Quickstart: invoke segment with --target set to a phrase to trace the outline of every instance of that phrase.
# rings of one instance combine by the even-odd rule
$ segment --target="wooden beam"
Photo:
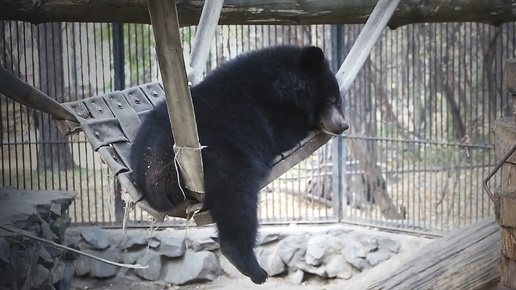
[[[460,289],[478,290],[489,289],[497,284],[501,278],[498,269],[498,263],[501,249],[499,227],[494,218],[490,217],[444,237],[409,253],[396,257],[362,273],[335,288],[330,287],[327,289],[362,289],[367,290],[378,289],[433,289],[437,290]]]
[[[190,95],[183,56],[175,1],[155,0],[148,0],[150,12],[156,44],[156,51],[160,67],[175,144],[173,149],[176,154],[176,161],[185,187],[198,194],[195,199],[202,200],[204,191],[203,172],[201,153],[193,105]]]
[[[226,0],[224,6],[219,24],[347,24],[364,23],[376,4],[376,0],[353,1],[349,0],[344,1],[324,0],[313,1],[299,0]],[[35,23],[62,21],[63,22],[101,22],[150,23],[146,0],[107,0],[99,1],[77,0],[47,0],[43,1],[25,0],[0,0],[0,20],[19,20]],[[444,5],[442,0],[402,0],[396,12],[389,23],[389,27],[397,27],[412,23],[441,22],[479,22],[493,24],[516,21],[515,0],[448,0]],[[180,23],[181,26],[197,25],[205,1],[189,0],[178,0],[177,4]]]
[[[189,64],[192,71],[190,72],[188,77],[193,86],[194,85],[200,82],[206,66],[206,61],[208,57],[215,34],[220,15],[223,5],[224,0],[212,0],[205,3],[201,16],[192,47]]]

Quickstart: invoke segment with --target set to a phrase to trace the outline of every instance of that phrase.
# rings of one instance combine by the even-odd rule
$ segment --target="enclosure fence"
[[[260,196],[260,219],[263,224],[291,223],[349,222],[441,234],[455,230],[494,213],[490,201],[482,189],[482,181],[495,163],[490,130],[495,119],[510,114],[508,97],[502,90],[503,59],[515,57],[516,36],[515,23],[508,23],[497,27],[474,23],[448,23],[444,24],[415,24],[392,30],[386,29],[344,100],[345,114],[351,129],[344,135],[334,138],[326,145],[262,190]],[[50,23],[34,26],[25,22],[0,22],[0,64],[24,80],[61,102],[72,101],[149,82],[160,80],[151,25],[137,24]],[[62,136],[48,116],[0,96],[0,186],[13,186],[20,189],[74,190],[79,194],[69,210],[74,224],[120,225],[121,188],[106,166],[102,164],[83,135]],[[361,31],[362,25],[264,26],[241,25],[218,27],[206,67],[208,72],[219,64],[245,52],[276,45],[318,45],[325,51],[335,72]],[[195,27],[185,27],[181,34],[185,51],[190,52]],[[146,214],[136,210],[130,216],[130,225],[148,225]],[[183,226],[184,220],[170,219],[165,224]]]

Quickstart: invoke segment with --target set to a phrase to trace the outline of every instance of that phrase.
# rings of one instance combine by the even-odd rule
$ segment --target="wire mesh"
[[[475,23],[448,23],[444,24],[415,24],[392,30],[386,29],[349,93],[345,97],[346,115],[352,129],[338,141],[332,141],[261,191],[260,218],[263,223],[320,222],[350,221],[437,232],[452,231],[492,214],[491,204],[481,189],[481,181],[495,162],[491,143],[490,128],[496,118],[510,114],[508,96],[501,90],[503,60],[515,56],[515,23],[508,23],[497,27]],[[139,24],[50,23],[35,27],[27,23],[0,21],[0,63],[29,83],[61,101],[72,101],[160,79],[151,26]],[[82,134],[58,138],[53,123],[45,116],[1,96],[0,105],[1,186],[36,189],[76,190],[79,195],[69,211],[75,224],[119,224],[116,202],[121,190],[107,168],[101,163]],[[283,44],[321,46],[329,57],[332,67],[336,70],[361,30],[362,25],[316,25],[310,26],[239,25],[218,27],[206,68],[207,73],[219,64],[247,51]],[[189,54],[196,27],[184,27],[181,34],[185,52]],[[133,224],[145,222],[147,217],[139,210],[131,214]],[[171,220],[172,224],[183,224],[182,220]],[[390,205],[390,214],[384,213]]]

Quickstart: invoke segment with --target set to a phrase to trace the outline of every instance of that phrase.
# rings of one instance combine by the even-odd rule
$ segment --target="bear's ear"
[[[323,51],[318,47],[312,46],[303,48],[299,60],[299,67],[306,70],[313,72],[317,72],[323,67],[325,60]]]

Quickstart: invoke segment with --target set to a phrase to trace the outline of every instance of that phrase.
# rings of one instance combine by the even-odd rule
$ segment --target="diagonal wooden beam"
[[[201,152],[194,111],[189,89],[180,37],[179,24],[176,5],[176,1],[160,0],[148,0],[148,7],[155,38],[157,55],[163,82],[167,105],[175,144],[173,149],[176,155],[176,164],[186,188],[191,190],[197,200],[202,201],[204,197],[204,184]]]
[[[361,68],[362,68],[370,53],[393,14],[401,0],[380,0],[375,7],[364,27],[336,75],[337,80],[339,84],[341,96],[346,94]],[[312,153],[330,140],[333,136],[323,133],[319,133],[314,135],[311,135],[301,142],[299,146],[292,150],[276,163],[269,176],[262,185],[264,187],[298,163],[312,154]]]

